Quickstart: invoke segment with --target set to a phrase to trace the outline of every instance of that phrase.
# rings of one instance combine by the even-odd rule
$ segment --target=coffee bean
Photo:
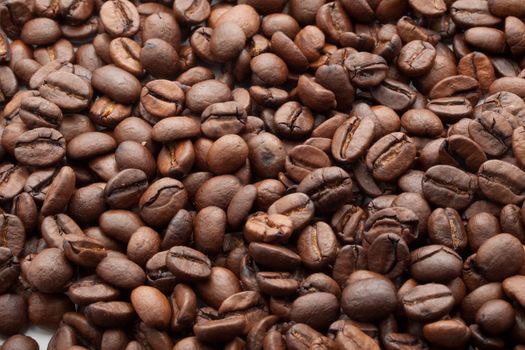
[[[130,260],[120,257],[114,257],[108,256],[101,261],[97,266],[96,270],[98,276],[107,282],[119,288],[133,289],[141,285],[145,279],[145,273],[139,266]]]
[[[109,52],[112,60],[116,66],[125,70],[137,76],[142,75],[143,71],[140,61],[140,53],[141,49],[140,45],[131,39],[125,37],[121,37],[112,40],[109,45]]]
[[[168,178],[163,178],[150,185],[140,198],[139,205],[141,217],[147,222],[153,225],[162,226],[168,223],[176,212],[180,209],[184,207],[187,201],[187,193],[182,183],[177,180]]]
[[[470,334],[470,330],[464,323],[459,320],[451,319],[453,320],[442,320],[430,323],[423,327],[423,333],[426,339],[427,339],[433,344],[440,346],[454,346],[462,344],[466,344],[469,342]]]
[[[390,281],[379,275],[372,274],[372,276],[349,282],[342,292],[341,302],[341,306],[346,315],[357,321],[365,322],[381,320],[396,308],[397,300],[395,293],[395,289],[393,285]],[[350,279],[356,276],[356,273],[350,275]]]
[[[415,158],[416,152],[415,146],[411,139],[402,133],[393,133],[383,137],[374,144],[368,151],[366,158],[366,165],[376,179],[382,181],[389,181],[398,177],[406,171],[411,165]]]
[[[305,228],[304,228],[298,238],[297,246],[299,254],[303,263],[310,268],[316,270],[321,269],[334,261],[336,254],[336,237],[329,225],[323,222],[318,222]]]
[[[106,31],[113,36],[122,36],[131,37],[139,30],[139,15],[135,6],[130,2],[126,0],[116,0],[104,4],[100,9],[100,13],[101,21]]]
[[[176,276],[183,279],[193,280],[204,279],[210,275],[211,271],[211,264],[209,259],[203,254],[191,248],[182,246],[176,246],[171,248],[166,258],[166,263],[169,270]]]
[[[348,70],[349,76],[353,83],[358,86],[363,88],[377,86],[386,78],[387,68],[386,61],[380,56],[364,52],[361,52],[350,55],[344,62],[345,67]]]
[[[39,89],[41,96],[54,103],[63,110],[69,112],[74,112],[79,111],[87,107],[92,97],[92,89],[88,82],[87,82],[80,77],[72,73],[58,71],[47,75]]]
[[[478,172],[478,180],[481,191],[488,197],[499,203],[505,204],[521,202],[522,191],[521,193],[520,179],[522,175],[522,171],[515,166],[505,162],[497,160],[490,160],[482,164]]]
[[[146,286],[139,286],[132,291],[130,296],[133,307],[142,321],[147,325],[151,327],[166,328],[168,325],[171,318],[171,310],[167,297],[155,288]]]
[[[423,178],[423,193],[428,200],[441,206],[448,206],[455,209],[463,209],[472,201],[474,194],[478,187],[478,182],[473,174],[468,173],[447,165],[438,165],[428,169]]]
[[[459,25],[467,27],[478,26],[491,26],[496,25],[501,22],[501,19],[496,16],[489,8],[488,2],[480,1],[474,1],[474,2],[462,0],[452,4],[450,11],[453,21]]]
[[[141,87],[140,83],[133,75],[122,69],[112,65],[108,65],[97,69],[93,72],[92,80],[93,88],[103,93],[118,103],[129,104],[136,102],[140,96]],[[119,3],[119,1],[128,1],[124,0],[119,0],[114,3]],[[108,1],[108,5],[112,3]],[[124,10],[127,7],[123,7]],[[109,80],[108,77],[112,77]]]
[[[40,97],[30,97],[22,102],[19,113],[22,120],[29,128],[45,127],[50,128],[58,128],[60,125],[63,117],[62,112],[58,106],[52,102]]]
[[[127,209],[138,203],[139,200],[142,194],[146,189],[148,185],[146,174],[142,171],[137,169],[127,169],[120,172],[107,183],[104,190],[106,201],[111,208]]]
[[[421,321],[433,321],[438,319],[447,314],[452,309],[454,301],[450,289],[440,284],[430,283],[428,284],[420,285],[413,288],[401,297],[401,303],[407,315],[410,319]]]
[[[175,83],[167,80],[159,79],[151,81],[145,85],[142,89],[140,97],[141,104],[146,111],[156,117],[160,118],[164,118],[180,114],[183,109],[185,97],[183,90]]]
[[[23,133],[16,141],[14,153],[17,160],[24,164],[40,167],[51,166],[62,160],[65,154],[65,141],[62,135],[56,130],[48,128],[37,128]]]

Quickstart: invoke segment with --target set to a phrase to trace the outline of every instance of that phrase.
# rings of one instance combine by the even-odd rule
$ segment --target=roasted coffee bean
[[[411,254],[411,263],[410,267],[412,276],[417,280],[423,282],[441,282],[445,283],[459,276],[461,273],[463,265],[461,257],[451,249],[445,246],[435,245],[430,245],[414,250]]]
[[[53,165],[61,161],[65,154],[65,141],[61,133],[53,129],[47,128],[37,128],[29,131],[25,132],[17,138],[14,153],[17,160],[22,163],[32,166],[43,167]]]
[[[455,209],[463,209],[468,206],[473,199],[475,192],[478,188],[478,181],[474,175],[463,171],[454,167],[446,165],[437,165],[427,170],[422,180],[424,197],[433,203],[444,207],[448,206]]]
[[[107,282],[119,288],[133,289],[142,284],[145,279],[145,273],[138,265],[124,257],[116,257],[106,256],[97,266],[96,270],[98,275]]]
[[[303,263],[308,267],[315,270],[318,270],[332,263],[335,259],[337,251],[336,248],[336,237],[330,226],[323,222],[318,222],[304,228],[298,238],[297,245],[298,252]]]
[[[523,173],[519,168],[509,163],[497,160],[489,160],[482,164],[478,172],[479,189],[489,198],[501,204],[515,204],[519,203],[524,199],[522,198],[521,179]]]
[[[19,113],[20,117],[25,124],[29,128],[47,127],[48,128],[58,128],[60,125],[63,117],[61,109],[54,103],[40,97],[31,97],[24,100],[21,105]]]
[[[374,133],[374,122],[368,118],[360,119],[356,117],[351,117],[338,127],[333,136],[331,147],[333,157],[339,162],[350,163],[354,161],[363,155],[373,141]]]
[[[184,104],[185,95],[182,89],[175,83],[168,80],[159,79],[148,82],[142,89],[140,99],[141,104],[146,111],[156,117],[163,118],[178,115],[182,112]]]
[[[41,215],[45,216],[57,214],[65,209],[72,195],[75,188],[76,180],[75,174],[73,169],[64,165],[56,175],[48,189],[41,209]]]
[[[82,159],[91,158],[111,152],[116,148],[116,142],[111,135],[100,132],[86,132],[79,135],[70,140],[68,144],[67,153],[68,157],[72,159]]]
[[[467,244],[467,237],[464,225],[459,214],[455,209],[446,207],[448,208],[439,208],[434,210],[430,216],[428,222],[428,234],[433,243],[442,244],[457,251],[463,250]]]
[[[428,284],[420,285],[413,288],[401,297],[401,303],[405,312],[410,319],[421,321],[435,321],[448,313],[452,309],[454,301],[450,289],[441,284],[430,283]]]
[[[419,40],[414,40],[405,45],[401,50],[397,61],[397,65],[401,72],[411,77],[415,77],[423,75],[429,72],[432,67],[436,54],[434,46],[427,42]]]
[[[366,164],[369,170],[371,170],[375,179],[382,181],[389,181],[395,179],[404,173],[410,167],[414,160],[416,155],[416,148],[411,139],[402,133],[393,133],[383,137],[374,144],[368,151],[366,157]]]
[[[171,248],[166,258],[166,263],[169,270],[176,276],[182,279],[194,280],[205,279],[211,274],[211,264],[209,259],[205,255],[200,252],[185,246],[176,246]]]
[[[168,223],[176,212],[185,206],[188,198],[184,185],[178,180],[167,178],[163,178],[150,185],[140,198],[139,205],[141,217],[148,223],[155,226],[162,226]]]
[[[397,305],[397,298],[395,292],[395,288],[391,282],[378,274],[372,273],[368,276],[358,277],[359,272],[354,272],[350,277],[347,285],[342,292],[341,302],[341,306],[344,312],[354,320],[364,322],[374,321],[383,319],[395,309]],[[352,280],[352,276],[357,279]]]
[[[291,236],[293,229],[293,222],[290,217],[276,213],[268,214],[260,212],[261,213],[256,213],[248,218],[244,227],[244,236],[247,241],[252,242],[265,242],[269,243],[278,242],[286,242]],[[289,203],[283,203],[285,205]]]
[[[90,84],[80,77],[72,73],[58,71],[47,75],[39,89],[41,96],[54,103],[64,111],[71,112],[80,111],[88,106],[92,97],[93,92]]]
[[[92,80],[93,88],[103,93],[118,103],[129,104],[136,102],[140,96],[141,86],[139,81],[130,73],[120,68],[111,65],[107,65],[97,69],[93,73]],[[133,6],[126,0],[117,0],[119,1],[109,2],[107,4],[126,2]],[[126,7],[124,6],[121,8],[125,11]],[[111,76],[111,80],[107,78]]]
[[[302,180],[297,189],[298,192],[302,192],[309,196],[314,203],[317,209],[321,211],[328,211],[333,210],[335,206],[348,201],[351,197],[352,182],[348,173],[346,173],[343,169],[336,167],[327,167],[314,170]]]
[[[143,171],[136,169],[127,169],[120,172],[107,183],[104,190],[106,201],[111,208],[128,209],[137,204],[142,194],[148,188],[148,183],[146,175]]]
[[[139,14],[134,4],[126,0],[116,0],[104,4],[100,9],[100,17],[105,30],[112,36],[124,36],[131,37],[139,30]]]
[[[378,85],[386,78],[388,67],[385,60],[380,56],[365,52],[361,52],[350,55],[344,62],[345,67],[347,70],[351,81],[357,86],[365,88],[373,87]]]

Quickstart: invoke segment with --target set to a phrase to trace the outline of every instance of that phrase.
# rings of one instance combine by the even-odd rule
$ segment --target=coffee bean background
[[[184,350],[189,349],[268,350],[525,349],[525,2],[521,0],[155,0],[0,0],[0,324],[1,350]],[[32,338],[35,330],[50,333],[50,339]]]

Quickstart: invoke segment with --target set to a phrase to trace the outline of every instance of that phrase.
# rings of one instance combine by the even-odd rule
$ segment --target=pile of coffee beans
[[[47,350],[282,350],[321,350],[525,349],[525,0],[156,0],[0,0],[0,335],[6,338],[1,350],[36,350],[39,344],[23,334],[31,324],[54,331]]]

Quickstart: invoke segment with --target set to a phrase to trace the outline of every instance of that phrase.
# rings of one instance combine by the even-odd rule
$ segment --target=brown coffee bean
[[[33,166],[42,167],[53,165],[60,161],[65,156],[65,141],[62,135],[56,130],[48,128],[37,128],[23,133],[17,138],[14,153],[17,160],[24,164]]]
[[[428,284],[420,285],[413,288],[401,297],[401,302],[408,318],[421,321],[433,321],[438,319],[447,314],[452,309],[454,301],[451,291],[445,286],[441,284],[430,283]]]
[[[374,144],[369,150],[366,156],[366,165],[376,179],[382,181],[390,181],[402,175],[411,165],[415,158],[416,150],[415,146],[411,139],[402,133],[393,133],[383,137]]]
[[[135,6],[130,2],[126,0],[115,0],[103,4],[103,5],[100,9],[100,17],[105,30],[112,36],[122,36],[131,37],[139,30],[139,15]]]
[[[114,257],[108,256],[101,261],[97,266],[96,270],[98,276],[110,284],[119,288],[132,289],[141,285],[145,279],[145,273],[139,266],[130,260],[122,257]]]

